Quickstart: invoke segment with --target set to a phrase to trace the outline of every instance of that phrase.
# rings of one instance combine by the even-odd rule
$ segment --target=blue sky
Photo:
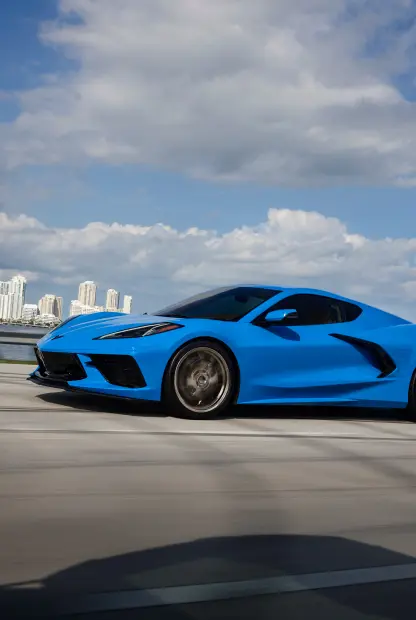
[[[242,224],[253,225],[264,220],[270,207],[316,210],[328,216],[342,218],[350,230],[374,238],[386,236],[416,236],[416,190],[411,188],[377,187],[282,188],[252,183],[223,184],[190,179],[184,175],[133,165],[120,167],[92,164],[82,169],[56,167],[53,171],[44,166],[24,168],[13,172],[14,182],[26,196],[34,186],[39,188],[39,196],[31,199],[32,212],[41,220],[53,226],[82,226],[91,221],[134,223],[150,225],[158,221],[183,229],[191,225],[225,231]],[[22,203],[19,191],[11,202],[9,207],[15,212],[20,212]],[[28,185],[27,193],[21,188]]]
[[[16,2],[5,2],[0,5],[0,44],[1,58],[0,71],[1,89],[6,92],[30,88],[41,83],[42,74],[66,68],[67,63],[61,55],[40,43],[38,35],[41,22],[56,18],[57,14],[57,4],[55,0],[39,0],[34,2],[30,0],[20,0]],[[3,112],[2,120],[6,116]],[[12,111],[16,115],[16,109]]]
[[[162,1],[138,3],[122,0],[117,12],[113,2],[82,0],[22,0],[0,4],[0,135],[3,151],[0,161],[0,205],[10,221],[20,214],[39,220],[46,228],[80,229],[95,221],[150,227],[159,222],[182,231],[190,227],[216,231],[218,238],[244,226],[253,229],[267,222],[269,209],[314,212],[341,220],[349,235],[360,235],[375,242],[386,237],[416,239],[415,199],[416,195],[415,113],[415,5],[396,0],[358,5],[350,2],[318,0],[275,3],[262,0],[255,6],[244,0],[237,12],[234,3],[194,3],[194,11],[182,0],[170,11]],[[16,259],[16,269],[33,273],[32,291],[35,297],[47,286],[68,297],[73,294],[76,285],[63,283],[63,271],[55,274]],[[74,278],[90,277],[103,280],[99,271],[88,275],[80,262],[64,268]],[[9,271],[10,255],[6,261],[0,250],[0,270]],[[368,283],[368,295],[381,300],[382,285],[376,294]],[[116,288],[135,287],[117,276]],[[412,290],[413,272],[407,274],[403,285]],[[276,19],[275,29],[266,35],[261,21],[271,26]],[[327,20],[326,34],[319,34],[319,25]],[[406,253],[399,266],[412,263]],[[296,28],[291,40],[286,25]],[[196,283],[181,281],[184,290]]]

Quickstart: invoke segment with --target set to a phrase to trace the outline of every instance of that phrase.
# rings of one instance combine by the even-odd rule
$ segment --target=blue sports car
[[[147,315],[130,315],[111,312],[71,317],[42,338],[35,349],[39,367],[28,377],[31,381],[49,387],[145,401],[160,401],[175,415],[196,419],[211,418],[221,413],[232,403],[256,405],[285,404],[358,406],[392,408],[407,408],[409,417],[416,418],[416,326],[408,321],[370,306],[319,290],[251,285],[243,285],[213,290]]]

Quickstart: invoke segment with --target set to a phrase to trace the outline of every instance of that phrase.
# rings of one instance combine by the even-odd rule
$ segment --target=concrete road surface
[[[191,422],[168,417],[156,408],[44,390],[24,381],[29,367],[0,364],[0,606],[1,618],[67,615],[74,618],[164,618],[205,620],[211,618],[307,620],[416,619],[416,426],[397,415],[339,410],[244,409],[231,411],[228,418],[211,422]]]

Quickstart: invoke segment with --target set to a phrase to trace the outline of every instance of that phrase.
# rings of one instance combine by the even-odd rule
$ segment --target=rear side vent
[[[134,358],[127,355],[90,354],[91,363],[104,377],[110,384],[131,388],[141,388],[147,386],[142,373]]]
[[[396,364],[387,352],[379,344],[359,338],[342,334],[332,333],[330,336],[346,342],[354,346],[358,349],[365,353],[372,363],[380,372],[377,378],[384,378],[393,373],[396,369]]]

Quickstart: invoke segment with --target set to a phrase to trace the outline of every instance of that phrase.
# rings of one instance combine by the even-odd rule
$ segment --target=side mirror
[[[268,323],[275,323],[283,321],[285,319],[298,319],[298,312],[294,309],[279,309],[270,312],[263,318]]]

